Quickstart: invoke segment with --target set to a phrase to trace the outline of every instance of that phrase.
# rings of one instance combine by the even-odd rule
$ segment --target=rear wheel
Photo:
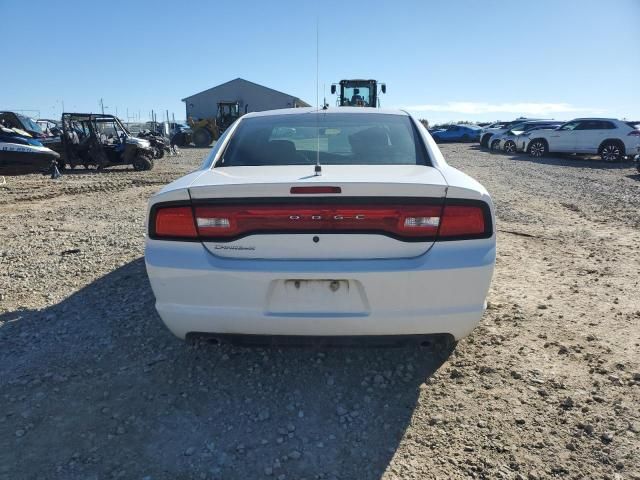
[[[145,155],[138,155],[133,162],[133,166],[134,170],[138,171],[142,171],[151,170],[153,167],[153,160],[149,157]]]
[[[485,134],[482,138],[481,136],[480,145],[482,147],[488,148],[488,143],[491,135],[489,134]]]
[[[159,159],[163,158],[164,154],[165,154],[164,149],[164,148],[160,146],[161,147],[156,147],[154,157],[155,159]]]
[[[500,140],[493,140],[491,143],[490,149],[493,151],[498,151],[500,147]]]
[[[203,128],[199,128],[193,132],[193,141],[196,147],[200,147],[201,148],[209,146],[213,140],[212,134],[208,130]]]
[[[528,149],[528,153],[533,157],[538,158],[545,156],[548,152],[548,148],[547,143],[543,140],[533,140],[529,145]]]
[[[185,133],[181,132],[180,133],[176,133],[171,139],[171,144],[177,146],[181,147],[185,147],[187,144],[187,139]]]
[[[608,162],[616,162],[620,160],[624,154],[624,150],[623,149],[618,142],[609,141],[606,142],[600,147],[599,152],[602,160]]]
[[[504,150],[507,153],[516,153],[516,146],[515,142],[511,141],[508,141],[505,143]]]

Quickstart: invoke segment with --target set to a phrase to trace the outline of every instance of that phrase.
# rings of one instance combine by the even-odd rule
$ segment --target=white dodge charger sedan
[[[288,338],[335,341],[428,341],[431,337],[457,340],[469,334],[482,317],[494,268],[496,249],[495,222],[492,202],[486,190],[475,180],[448,165],[426,129],[407,112],[341,107],[321,110],[301,108],[247,114],[234,123],[218,141],[200,168],[166,186],[149,201],[146,266],[160,318],[177,337],[208,336],[218,340],[245,338],[276,340]]]

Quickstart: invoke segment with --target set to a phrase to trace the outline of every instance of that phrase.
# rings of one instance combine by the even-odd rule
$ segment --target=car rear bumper
[[[318,261],[302,260],[290,261],[222,259],[211,254],[199,243],[147,240],[145,260],[159,315],[170,330],[181,339],[191,334],[319,336],[361,336],[449,334],[458,339],[468,335],[481,319],[495,263],[495,236],[489,239],[437,243],[425,254],[411,259]],[[338,281],[335,293],[325,288]]]

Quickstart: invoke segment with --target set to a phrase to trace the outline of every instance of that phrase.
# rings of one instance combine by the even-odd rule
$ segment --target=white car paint
[[[411,119],[433,165],[323,165],[321,176],[313,176],[310,165],[214,167],[239,123],[258,116],[314,113],[316,109],[291,109],[247,114],[234,124],[216,144],[200,169],[168,185],[149,200],[150,210],[167,202],[189,202],[210,199],[293,197],[290,192],[292,186],[340,185],[343,197],[363,197],[384,202],[385,198],[413,198],[458,199],[484,202],[490,212],[490,231],[485,238],[444,241],[407,242],[379,234],[281,233],[250,235],[228,242],[173,241],[147,237],[145,261],[160,318],[175,335],[184,339],[189,333],[326,336],[451,334],[457,339],[467,336],[481,319],[494,268],[496,251],[495,217],[490,196],[478,182],[447,164],[434,141],[421,123]],[[327,112],[408,115],[404,112],[341,107]],[[305,195],[307,201],[336,194]]]
[[[527,137],[525,136],[530,132],[524,130],[526,124],[523,124],[519,127],[507,130],[503,133],[494,135],[491,137],[489,147],[491,150],[506,151],[506,143],[511,141],[515,147],[515,152],[510,152],[512,153],[524,151],[524,141]],[[531,131],[543,129],[544,130],[552,130],[558,127],[561,123],[556,123],[557,124],[542,125],[532,128]]]
[[[524,151],[529,151],[529,146],[535,141],[541,140],[547,143],[548,152],[586,154],[600,154],[602,146],[607,142],[612,141],[618,142],[625,147],[622,155],[632,156],[640,153],[640,133],[624,121],[608,118],[580,118],[569,121],[555,130],[538,130],[530,132],[529,135],[524,135],[525,140],[523,145]],[[607,125],[614,128],[590,128],[598,125],[602,126]]]
[[[526,123],[532,121],[539,120],[537,119],[533,119],[521,118],[507,123],[506,126],[501,127],[497,128],[488,128],[482,133],[480,137],[481,145],[483,144],[482,139],[486,137],[486,147],[491,149],[492,143],[502,135],[507,132],[511,130],[517,130],[521,127]]]

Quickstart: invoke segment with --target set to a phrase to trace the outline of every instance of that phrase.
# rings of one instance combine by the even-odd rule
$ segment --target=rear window
[[[411,120],[408,116],[385,114],[302,113],[248,118],[242,120],[233,135],[221,159],[214,167],[281,165],[314,165],[318,157],[322,165],[358,165],[429,164],[424,149]]]

